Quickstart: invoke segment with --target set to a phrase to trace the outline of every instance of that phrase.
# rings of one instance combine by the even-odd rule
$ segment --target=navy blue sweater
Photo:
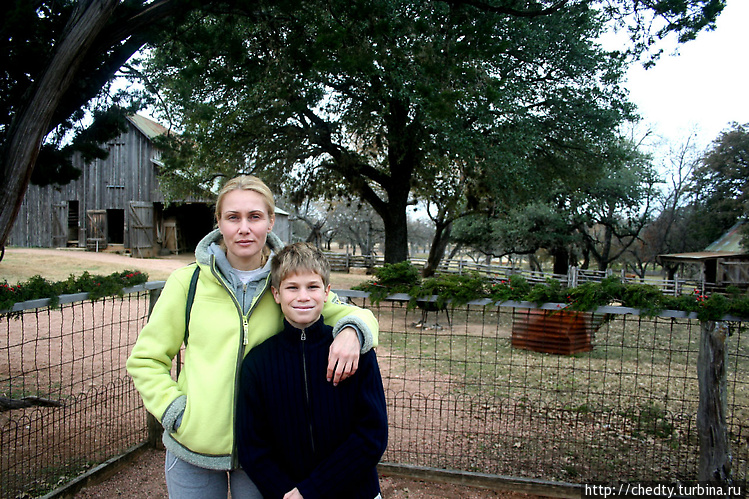
[[[321,319],[304,330],[296,329],[284,321],[284,331],[252,349],[243,362],[237,406],[237,441],[240,464],[259,488],[265,499],[282,498],[285,493],[296,487],[305,499],[329,498],[372,499],[380,492],[376,466],[385,450],[387,442],[387,413],[381,377],[374,350],[360,356],[358,369],[354,376],[334,386],[326,380],[329,347],[333,340],[331,328]]]

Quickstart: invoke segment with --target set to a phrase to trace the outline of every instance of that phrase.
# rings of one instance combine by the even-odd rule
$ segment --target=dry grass
[[[0,280],[13,284],[27,280],[37,274],[51,281],[66,280],[71,274],[77,276],[86,271],[92,274],[107,275],[125,270],[137,270],[148,274],[151,281],[166,280],[171,272],[195,260],[193,253],[148,259],[136,258],[121,254],[101,252],[97,253],[77,250],[30,248],[7,248],[5,256],[0,263]],[[347,289],[371,277],[365,275],[340,273],[336,272],[330,277],[334,289]]]
[[[151,280],[165,280],[172,271],[194,260],[194,256],[186,254],[154,259],[132,258],[127,255],[112,253],[98,253],[76,250],[29,248],[7,248],[5,256],[0,263],[0,278],[12,283],[24,281],[33,276],[39,275],[50,280],[64,280],[72,274],[79,275],[85,271],[94,274],[106,275],[125,270],[137,270],[148,274]]]

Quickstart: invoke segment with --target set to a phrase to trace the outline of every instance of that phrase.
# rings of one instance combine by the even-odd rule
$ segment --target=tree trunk
[[[569,255],[569,251],[565,248],[556,248],[551,251],[554,260],[552,273],[553,272],[554,274],[565,275],[568,273],[570,260]]]
[[[63,96],[75,79],[87,52],[109,20],[120,0],[79,0],[47,69],[33,91],[29,103],[19,111],[10,127],[0,169],[0,199],[4,199],[0,206],[0,247],[4,246],[20,209],[42,143],[46,135],[53,116],[60,103]]]
[[[583,249],[583,260],[579,267],[584,270],[586,270],[589,268],[590,260],[590,251],[587,249]]]
[[[604,229],[603,246],[597,258],[598,268],[599,271],[606,271],[611,260],[611,252],[613,236],[613,228],[608,224],[606,224]],[[614,217],[614,212],[615,210],[613,205],[609,205],[607,220],[611,221]]]
[[[455,257],[462,248],[462,243],[458,242],[451,251],[448,257],[451,260]]]
[[[714,481],[730,484],[732,473],[732,460],[726,422],[727,400],[727,389],[726,366],[727,355],[725,344],[729,326],[726,322],[702,321],[697,371],[698,370],[699,397],[697,419],[697,425],[700,448],[700,459],[698,473],[698,481]]]
[[[399,210],[399,203],[388,202],[389,218],[389,223],[385,223],[385,238],[384,259],[385,263],[398,263],[408,260],[408,241],[407,218],[405,206]]]
[[[541,272],[543,271],[542,266],[539,261],[537,257],[533,254],[529,254],[528,257],[529,267],[531,271],[536,271]]]
[[[422,277],[432,277],[439,266],[444,256],[450,237],[452,225],[452,222],[436,224],[436,232],[431,244],[426,264],[422,271]]]

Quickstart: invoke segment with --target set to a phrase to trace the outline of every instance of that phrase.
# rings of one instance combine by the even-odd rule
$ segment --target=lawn
[[[92,274],[107,275],[125,270],[136,270],[148,274],[151,281],[166,280],[172,271],[195,260],[193,254],[172,255],[158,258],[134,258],[124,254],[65,249],[19,248],[7,248],[4,258],[0,263],[0,283],[4,280],[11,284],[25,281],[34,276],[39,275],[51,281],[66,280],[71,274],[77,276],[86,271]],[[332,289],[348,289],[370,277],[365,275],[334,272],[331,277]]]

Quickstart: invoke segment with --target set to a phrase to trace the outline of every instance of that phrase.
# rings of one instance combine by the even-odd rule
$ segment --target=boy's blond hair
[[[317,274],[322,278],[323,284],[327,289],[330,279],[330,265],[327,259],[320,249],[308,243],[295,243],[285,247],[274,256],[271,262],[271,284],[275,289],[279,289],[281,282],[289,276],[302,272],[313,272]]]

